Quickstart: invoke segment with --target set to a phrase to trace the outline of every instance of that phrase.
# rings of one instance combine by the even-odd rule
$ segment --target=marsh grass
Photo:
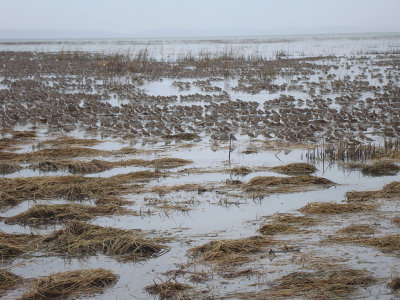
[[[331,185],[334,183],[329,180],[324,178],[307,175],[299,175],[301,176],[287,177],[279,177],[269,176],[265,177],[261,176],[255,177],[243,186],[245,191],[249,192],[262,191],[269,190],[267,189],[273,187],[288,186],[290,185],[295,186],[320,185]]]
[[[13,288],[16,285],[20,283],[22,283],[22,278],[6,270],[2,269],[0,269],[0,292],[6,290]]]
[[[0,231],[0,259],[8,259],[16,257],[27,253],[36,251],[38,247],[38,236],[27,234],[8,234]]]
[[[276,281],[271,289],[266,291],[265,296],[282,298],[305,297],[309,299],[329,299],[342,297],[346,297],[359,288],[369,286],[375,283],[376,279],[367,272],[362,270],[344,269],[337,270],[308,272],[294,272],[287,275],[283,276]]]
[[[52,298],[63,299],[73,296],[77,297],[85,295],[87,296],[103,292],[105,288],[112,286],[118,281],[118,276],[106,269],[99,268],[97,269],[90,269],[71,271],[51,274],[51,275],[35,280],[32,285],[29,291],[20,298],[25,300],[32,299],[48,299]]]
[[[373,234],[375,233],[375,229],[371,226],[366,224],[353,224],[355,225],[350,225],[339,230],[338,233],[351,234]]]
[[[286,224],[277,222],[272,222],[274,223],[265,224],[260,227],[258,231],[262,234],[264,235],[268,235],[285,234],[291,234],[300,232],[300,229],[296,226],[290,224]]]
[[[179,282],[169,280],[169,281],[164,282],[160,283],[155,283],[146,287],[145,288],[146,292],[153,295],[158,295],[159,299],[181,299],[178,295],[185,291],[186,291],[192,288],[191,286],[185,284],[177,283]]]
[[[331,214],[336,214],[351,213],[374,210],[377,207],[369,205],[365,205],[346,203],[343,204],[330,202],[312,202],[299,209],[300,212],[307,214],[318,214],[322,215]]]
[[[74,220],[79,221],[92,219],[98,216],[115,215],[125,215],[134,214],[134,212],[119,206],[111,205],[93,206],[74,203],[72,204],[57,204],[51,205],[37,204],[28,209],[28,210],[17,215],[6,219],[4,223],[9,224],[36,225],[51,224]]]
[[[397,165],[391,162],[385,160],[381,160],[371,165],[366,165],[361,168],[361,172],[365,175],[376,176],[393,175],[397,174],[400,169],[400,166]]]
[[[135,231],[131,231],[113,228],[87,224],[83,222],[74,221],[70,221],[64,229],[58,230],[47,236],[43,237],[42,242],[46,251],[60,255],[70,255],[74,256],[93,255],[100,253],[118,258],[122,260],[138,260],[160,255],[169,249],[168,247],[158,243],[158,241],[150,238],[146,238],[142,233]]]
[[[249,260],[247,255],[260,252],[267,247],[273,244],[271,240],[263,236],[252,236],[252,237],[230,240],[218,240],[212,241],[200,246],[193,248],[188,251],[189,255],[193,257],[198,258],[203,262],[212,262],[220,264],[241,264]]]
[[[291,163],[293,164],[289,164],[281,166],[274,167],[270,170],[280,173],[290,175],[302,175],[315,173],[317,170],[314,166],[306,163]]]
[[[95,198],[99,198],[100,196],[119,195],[133,188],[129,183],[136,181],[149,180],[161,176],[159,172],[141,171],[117,175],[107,178],[86,177],[73,175],[69,176],[61,176],[55,177],[45,176],[21,178],[0,178],[0,186],[2,186],[0,193],[0,206],[6,206],[15,205],[22,201],[27,200],[59,198],[70,200],[85,200]]]
[[[381,190],[373,191],[350,191],[346,193],[346,197],[349,202],[361,202],[376,199],[386,198],[387,199],[400,198],[400,182],[398,182],[394,181],[384,186]]]

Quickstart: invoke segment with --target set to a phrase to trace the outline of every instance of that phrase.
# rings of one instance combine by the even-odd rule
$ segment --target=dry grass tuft
[[[290,175],[298,175],[311,174],[317,171],[317,169],[312,165],[305,163],[291,163],[293,164],[289,164],[281,166],[273,167],[271,170],[275,171],[279,173]]]
[[[400,225],[400,216],[396,216],[398,217],[393,218],[392,222],[393,220],[393,224],[394,223],[398,225]]]
[[[172,298],[177,299],[181,299],[180,297],[176,298],[179,294],[187,290],[192,288],[191,286],[183,284],[181,284],[177,282],[167,281],[168,282],[161,283],[159,284],[155,283],[152,285],[147,286],[145,289],[149,294],[156,295],[161,299],[168,299]]]
[[[273,187],[285,185],[301,186],[312,185],[330,185],[334,183],[328,179],[307,175],[299,175],[301,176],[287,177],[279,177],[269,176],[265,177],[261,176],[255,177],[248,182],[248,183],[244,185],[245,190],[249,192],[258,191],[262,191],[270,187]]]
[[[359,242],[365,245],[372,246],[377,248],[384,252],[389,252],[400,251],[400,234],[395,234],[397,235],[390,235],[379,237],[367,237],[359,240]]]
[[[356,225],[351,225],[346,227],[339,230],[338,233],[351,234],[373,234],[375,233],[375,229],[372,226],[364,224],[354,224]]]
[[[298,232],[300,231],[298,227],[289,224],[285,224],[277,222],[266,224],[265,224],[260,227],[258,231],[262,234],[265,235],[285,234],[289,234]]]
[[[52,140],[47,140],[39,142],[37,146],[40,148],[42,148],[46,146],[56,147],[75,146],[93,146],[97,145],[101,143],[102,142],[96,139],[82,139],[71,137],[62,137]]]
[[[380,176],[387,175],[395,175],[400,169],[400,167],[397,165],[385,160],[384,160],[376,162],[372,165],[367,165],[363,166],[361,170],[364,175]]]
[[[289,214],[276,214],[274,215],[273,215],[275,223],[276,222],[278,222],[284,224],[294,224],[302,226],[311,226],[316,224],[317,220],[313,218],[306,216],[300,216]]]
[[[24,234],[8,234],[0,231],[0,259],[7,259],[19,256],[20,255],[36,250],[37,247],[38,237],[34,235]]]
[[[35,205],[26,211],[12,217],[6,219],[4,223],[9,224],[36,225],[59,223],[70,220],[79,220],[79,221],[92,219],[98,216],[111,215],[132,214],[133,212],[119,206],[112,205],[96,206],[92,206],[73,203],[75,204],[61,204],[47,205],[39,204]]]
[[[159,244],[154,240],[145,237],[138,232],[87,224],[82,222],[74,221],[70,221],[66,228],[56,231],[49,235],[44,237],[42,241],[45,249],[53,253],[64,255],[94,255],[98,253],[113,256],[118,256],[124,260],[136,260],[150,257],[160,255],[168,249],[166,246]]]
[[[312,202],[299,209],[300,212],[308,214],[334,214],[351,213],[363,211],[372,210],[375,208],[374,206],[354,204],[349,204],[347,203],[343,204],[328,202]]]
[[[275,285],[267,294],[273,297],[285,298],[304,297],[308,299],[329,299],[347,296],[359,287],[366,287],[376,282],[376,279],[371,276],[365,271],[348,269],[325,272],[295,272],[284,276],[277,280]]]
[[[400,192],[400,182],[395,182],[390,183],[385,186],[380,190],[374,191],[351,191],[346,193],[346,197],[348,201],[355,202],[360,202],[365,201],[382,198],[399,198]]]
[[[6,270],[0,269],[0,291],[3,290],[11,289],[12,288],[17,284],[22,282],[22,278]]]
[[[272,241],[262,236],[251,236],[253,237],[231,240],[218,240],[212,241],[201,246],[196,247],[189,250],[189,254],[194,257],[199,257],[201,261],[206,262],[214,262],[222,264],[230,263],[234,263],[238,264],[246,262],[248,258],[245,254],[251,254],[260,252],[264,248],[271,245]]]
[[[12,134],[12,138],[15,139],[33,138],[37,136],[36,132],[34,131],[15,131],[10,134]]]
[[[251,169],[244,166],[238,166],[240,167],[235,167],[231,169],[230,168],[230,173],[236,175],[244,176],[252,172],[252,170]]]
[[[399,290],[400,288],[400,278],[398,277],[394,278],[393,279],[388,285],[388,287],[395,291]]]
[[[141,171],[118,175],[107,178],[101,178],[77,176],[61,176],[55,177],[45,176],[22,178],[0,178],[0,186],[2,186],[0,193],[0,206],[9,206],[18,204],[21,201],[31,199],[45,199],[58,197],[70,200],[83,200],[93,198],[98,198],[99,196],[116,195],[120,194],[129,190],[129,186],[127,184],[133,181],[138,181],[147,180],[161,176],[160,172]]]
[[[118,276],[106,269],[98,268],[100,269],[89,269],[56,273],[50,275],[36,280],[32,285],[30,290],[23,295],[21,299],[36,299],[65,298],[68,296],[75,296],[90,295],[103,292],[105,288],[114,285],[118,280]]]
[[[0,162],[0,174],[3,175],[10,174],[18,171],[22,169],[23,168],[19,165],[15,163],[9,162]]]

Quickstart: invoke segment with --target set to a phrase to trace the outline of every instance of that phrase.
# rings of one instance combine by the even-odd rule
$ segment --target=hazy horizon
[[[206,0],[199,2],[179,0],[171,0],[167,1],[157,0],[138,1],[118,0],[112,2],[104,0],[64,1],[39,0],[35,1],[23,0],[2,0],[0,4],[0,38],[5,39],[67,38],[150,37],[246,36],[304,34],[400,32],[400,19],[398,15],[400,8],[400,0],[385,0],[381,1],[367,0],[339,0],[335,1],[321,0],[307,0],[303,1],[289,0],[277,1],[261,0],[251,0],[244,2],[237,0]]]

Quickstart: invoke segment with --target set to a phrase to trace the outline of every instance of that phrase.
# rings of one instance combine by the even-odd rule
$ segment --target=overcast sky
[[[0,0],[0,29],[25,30],[99,31],[127,35],[184,31],[188,33],[221,31],[258,34],[264,32],[281,34],[283,28],[294,33],[327,30],[370,32],[384,31],[389,32],[400,32],[400,0],[239,0],[112,0]]]

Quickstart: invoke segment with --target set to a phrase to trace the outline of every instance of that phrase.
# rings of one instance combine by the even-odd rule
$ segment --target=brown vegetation
[[[376,176],[391,175],[396,174],[400,169],[400,167],[397,165],[385,160],[381,160],[371,165],[367,165],[363,166],[361,170],[363,174],[368,175]]]
[[[185,291],[192,288],[191,287],[191,286],[183,284],[181,284],[175,281],[166,281],[168,282],[161,283],[159,284],[155,283],[152,285],[147,286],[145,289],[148,293],[154,295],[158,295],[159,299],[167,299],[174,298],[174,299],[180,294]]]
[[[74,204],[60,204],[48,205],[38,204],[28,209],[28,210],[17,215],[6,219],[5,224],[13,224],[32,225],[49,224],[67,221],[70,220],[75,220],[79,221],[92,219],[98,216],[110,215],[133,214],[133,212],[119,206],[111,205],[94,206],[72,203]]]
[[[38,299],[61,298],[65,298],[69,296],[75,296],[90,295],[103,292],[105,288],[114,285],[118,280],[118,276],[106,269],[98,268],[100,269],[89,269],[57,273],[35,280],[31,287],[31,289],[20,298],[23,299]]]
[[[329,202],[312,202],[299,209],[300,212],[308,214],[334,214],[351,213],[369,210],[372,210],[376,207],[372,206],[355,204],[350,204],[346,203],[342,204]]]
[[[159,255],[166,251],[168,247],[164,246],[136,231],[130,231],[108,227],[97,226],[75,221],[70,221],[66,228],[57,231],[43,238],[43,242],[44,248],[48,251],[62,255],[94,255],[99,252],[106,255],[117,256],[121,259],[126,260],[136,260]]]
[[[289,175],[299,175],[310,174],[315,173],[317,169],[312,165],[305,163],[291,163],[293,164],[289,164],[281,166],[273,167],[271,170],[281,173]]]
[[[0,292],[3,290],[11,289],[12,288],[17,284],[21,282],[22,282],[22,278],[6,270],[2,269],[0,269]]]
[[[201,261],[206,262],[214,262],[222,264],[229,263],[238,264],[246,262],[249,258],[244,255],[249,254],[253,254],[261,251],[266,247],[271,245],[272,241],[262,236],[251,236],[253,237],[239,239],[229,240],[218,240],[212,241],[201,246],[196,247],[189,250],[189,254],[194,257],[199,257]]]

